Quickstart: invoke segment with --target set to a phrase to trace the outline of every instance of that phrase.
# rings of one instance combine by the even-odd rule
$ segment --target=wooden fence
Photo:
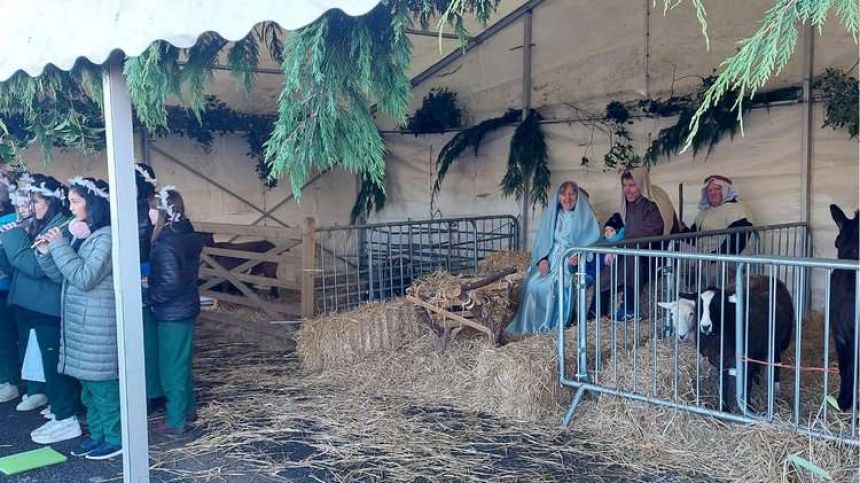
[[[201,259],[200,277],[202,281],[200,288],[201,295],[226,303],[247,307],[263,313],[271,321],[297,325],[301,319],[312,317],[314,312],[315,247],[314,235],[315,225],[313,218],[306,218],[301,228],[269,227],[208,223],[194,223],[198,233],[234,240],[239,238],[263,240],[273,246],[262,252],[249,249],[238,249],[215,245],[204,247]],[[246,322],[228,311],[221,310],[212,312],[202,312],[202,317],[212,320],[237,324]],[[267,297],[259,292],[261,287],[277,288],[278,297]]]

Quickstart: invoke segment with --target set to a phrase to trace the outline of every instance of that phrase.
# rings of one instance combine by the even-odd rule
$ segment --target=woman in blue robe
[[[568,320],[571,312],[571,279],[576,259],[561,260],[563,253],[568,249],[575,246],[589,246],[600,239],[600,228],[589,202],[576,183],[566,180],[559,188],[555,200],[543,213],[533,246],[528,277],[524,288],[519,310],[505,331],[510,335],[520,335],[550,331],[558,327],[558,310],[563,310],[563,320]],[[564,300],[563,307],[558,307],[557,289],[559,268],[563,268],[564,280]]]

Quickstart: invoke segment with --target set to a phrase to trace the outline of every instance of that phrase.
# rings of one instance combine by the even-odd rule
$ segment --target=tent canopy
[[[96,64],[103,64],[114,50],[120,50],[129,56],[137,56],[156,40],[164,40],[180,48],[192,47],[201,33],[213,30],[226,39],[233,41],[241,39],[260,21],[274,21],[286,30],[293,30],[311,23],[329,9],[338,8],[350,15],[362,15],[378,4],[379,0],[255,0],[251,2],[238,2],[231,0],[152,0],[142,1],[120,0],[42,0],[35,2],[28,0],[7,0],[2,2],[2,14],[0,18],[0,45],[4,45],[0,63],[0,81],[6,80],[20,69],[32,76],[38,76],[49,63],[65,71],[71,69],[79,57],[84,57]]]

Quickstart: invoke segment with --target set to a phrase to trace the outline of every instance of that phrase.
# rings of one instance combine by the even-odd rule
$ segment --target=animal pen
[[[518,250],[518,220],[511,216],[484,216],[343,226],[316,227],[312,219],[306,220],[302,228],[247,226],[207,223],[196,224],[198,232],[230,240],[261,240],[268,243],[266,252],[261,253],[250,248],[242,248],[240,243],[219,243],[203,248],[200,294],[223,302],[262,311],[270,321],[292,322],[294,328],[302,318],[354,308],[360,304],[401,296],[414,280],[440,270],[456,273],[475,273],[481,260],[497,250]],[[213,320],[241,325],[244,321],[226,311],[206,311],[203,316]],[[277,297],[267,297],[257,288],[272,288]],[[228,285],[236,294],[222,289]]]
[[[604,394],[742,423],[763,422],[784,425],[812,436],[859,445],[857,404],[840,412],[831,393],[839,389],[834,364],[837,358],[831,339],[836,323],[854,326],[853,351],[860,347],[857,337],[860,314],[857,303],[851,320],[837,320],[831,309],[831,275],[837,271],[847,272],[856,281],[860,275],[856,261],[812,258],[807,228],[802,222],[775,226],[657,237],[609,246],[570,249],[566,256],[595,257],[614,256],[616,261],[607,268],[596,267],[596,274],[586,274],[581,263],[568,289],[559,275],[558,290],[573,290],[576,315],[575,341],[564,331],[565,321],[560,321],[558,335],[559,383],[576,389],[563,422],[569,424],[585,393]],[[596,314],[602,313],[601,304],[610,303],[609,317],[596,322],[588,317],[589,277],[610,279],[610,298],[593,296]],[[614,310],[624,300],[633,305],[635,312],[630,320],[618,320]],[[704,317],[719,318],[717,332],[712,336],[699,327]],[[741,255],[719,250],[746,239],[746,250]],[[842,381],[855,396],[859,389],[855,356],[852,381]],[[691,302],[690,327],[678,305],[686,295]],[[777,347],[777,341],[786,328],[792,340],[785,347]],[[710,297],[721,302],[718,310],[711,310]],[[794,314],[781,321],[781,313]],[[750,355],[760,346],[757,358]]]

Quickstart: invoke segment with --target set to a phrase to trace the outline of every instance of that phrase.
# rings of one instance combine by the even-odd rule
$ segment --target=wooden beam
[[[298,228],[290,227],[278,227],[256,226],[202,222],[195,222],[195,229],[199,232],[218,234],[223,234],[245,236],[255,236],[269,239],[290,240],[301,241],[301,232]]]
[[[200,294],[204,296],[214,298],[224,302],[263,310],[275,320],[280,320],[286,317],[298,316],[299,308],[296,304],[278,304],[266,301],[252,301],[248,298],[240,296],[211,291],[212,290],[201,290]]]
[[[300,290],[300,285],[294,281],[271,278],[239,273],[233,275],[240,281],[262,285],[278,287],[296,291]],[[199,272],[202,278],[211,277],[214,279],[217,278],[219,283],[223,281],[218,275],[217,271],[211,268],[205,267],[201,267]]]
[[[155,152],[176,164],[177,164],[198,177],[206,181],[222,191],[230,195],[242,203],[275,222],[284,227],[290,227],[290,225],[266,212],[236,193],[193,167],[187,164],[163,150],[153,145],[150,150]]]
[[[262,253],[239,250],[225,249],[210,247],[205,247],[202,253],[236,259],[249,260],[255,260],[263,262],[280,263],[283,261],[283,257],[278,254],[271,254],[268,252]]]

